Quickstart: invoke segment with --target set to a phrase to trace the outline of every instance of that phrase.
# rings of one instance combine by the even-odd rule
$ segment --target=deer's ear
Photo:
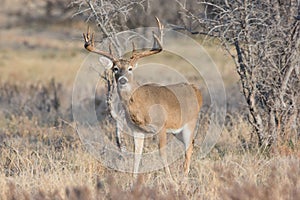
[[[111,60],[103,56],[102,55],[99,59],[99,61],[104,68],[105,66],[105,69],[108,69],[112,67],[113,63]]]

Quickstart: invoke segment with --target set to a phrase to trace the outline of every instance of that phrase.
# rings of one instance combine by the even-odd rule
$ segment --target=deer
[[[167,164],[166,150],[167,140],[167,134],[171,133],[177,137],[184,145],[185,151],[185,160],[183,166],[185,176],[189,173],[194,141],[194,136],[196,132],[199,115],[202,104],[202,96],[201,92],[196,85],[185,83],[179,83],[167,85],[161,85],[153,83],[148,83],[140,86],[134,79],[133,69],[137,67],[137,62],[139,59],[159,53],[163,51],[162,43],[163,27],[159,19],[155,17],[158,27],[159,36],[153,32],[153,38],[154,40],[152,49],[137,51],[133,42],[133,48],[131,57],[127,59],[123,57],[119,58],[113,55],[110,45],[109,51],[103,51],[96,48],[94,42],[94,34],[91,35],[88,28],[87,34],[83,33],[84,43],[85,50],[101,55],[112,62],[110,69],[115,79],[117,90],[117,94],[125,113],[124,115],[126,123],[133,133],[134,145],[134,163],[133,170],[134,174],[139,173],[139,169],[144,143],[145,135],[150,134],[158,134],[159,142],[159,153],[165,168],[166,173],[171,175],[170,170]]]

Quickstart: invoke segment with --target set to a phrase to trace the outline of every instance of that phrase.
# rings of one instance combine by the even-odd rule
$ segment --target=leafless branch
[[[299,122],[300,113],[296,105],[299,101],[300,92],[299,68],[300,59],[299,55],[300,43],[300,23],[297,17],[299,14],[299,6],[296,0],[292,0],[288,2],[280,1],[265,2],[256,0],[252,1],[226,0],[228,1],[207,0],[199,3],[205,7],[203,17],[196,16],[190,9],[185,12],[204,28],[197,33],[206,33],[208,37],[217,37],[234,60],[241,80],[242,91],[248,104],[250,116],[249,121],[253,126],[257,134],[260,145],[265,147],[270,145],[283,135],[287,135],[286,131],[287,121],[294,121],[296,112],[296,118]],[[229,51],[232,44],[235,48],[235,52]],[[299,127],[296,127],[296,132],[300,132]],[[192,33],[196,33],[196,31],[187,30]],[[185,9],[184,5],[180,5]]]

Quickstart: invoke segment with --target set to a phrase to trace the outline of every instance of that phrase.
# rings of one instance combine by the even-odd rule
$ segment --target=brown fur
[[[164,128],[169,129],[179,129],[184,124],[190,121],[196,117],[194,116],[198,116],[199,111],[202,104],[202,97],[200,92],[195,86],[184,83],[174,84],[176,85],[161,86],[153,84],[149,84],[141,86],[135,89],[130,96],[123,97],[126,109],[130,117],[130,120],[136,125],[141,127],[145,126],[150,125],[151,121],[149,114],[149,111],[152,106],[157,104],[162,106],[165,111],[165,121]],[[143,130],[147,133],[147,128]],[[122,91],[120,94],[122,95]]]
[[[167,161],[165,149],[167,142],[167,132],[171,130],[179,130],[186,125],[188,130],[191,131],[189,142],[182,140],[186,149],[184,167],[185,174],[188,174],[192,152],[193,152],[193,139],[198,117],[202,103],[202,96],[200,91],[192,84],[182,83],[164,86],[155,84],[148,84],[140,86],[134,81],[129,81],[128,85],[130,89],[118,88],[118,92],[126,113],[127,122],[134,132],[141,132],[145,134],[158,133],[159,137],[159,145],[160,153],[164,163],[167,165]],[[123,73],[116,76],[119,77],[128,77],[128,80],[133,80],[133,77],[129,78],[129,72],[125,70],[130,66],[125,64],[119,71]],[[140,148],[136,148],[135,153],[139,155],[139,160],[142,152],[143,139],[139,138],[134,144]],[[157,108],[151,111],[154,106],[158,106]],[[166,167],[167,173],[170,173],[169,169]],[[182,131],[182,137],[184,137],[184,131]]]

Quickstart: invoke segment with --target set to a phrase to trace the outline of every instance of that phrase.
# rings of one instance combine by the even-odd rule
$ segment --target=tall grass
[[[255,139],[251,137],[251,129],[244,117],[236,113],[228,116],[222,135],[216,146],[207,157],[200,159],[197,146],[192,157],[191,171],[188,177],[183,177],[182,158],[170,165],[173,178],[168,177],[163,170],[143,174],[137,179],[133,178],[131,174],[119,172],[106,168],[94,157],[86,151],[77,134],[71,118],[64,117],[64,113],[68,110],[61,107],[54,108],[56,104],[51,104],[51,109],[37,109],[33,105],[47,104],[43,99],[43,95],[36,95],[43,91],[48,91],[47,99],[53,99],[53,83],[39,85],[44,90],[39,90],[32,86],[27,89],[21,86],[4,84],[1,87],[14,93],[2,93],[0,104],[7,109],[2,110],[0,121],[0,199],[135,199],[282,199],[300,199],[300,159],[299,142],[292,147],[287,144],[278,147],[279,151],[263,153],[257,148]],[[43,123],[39,117],[55,115],[56,123]],[[25,105],[37,110],[33,113],[21,112]],[[8,97],[15,102],[20,102],[12,105]],[[205,125],[200,127],[205,131]],[[112,143],[114,143],[114,137],[111,137]],[[31,101],[24,101],[24,99],[31,99]]]

